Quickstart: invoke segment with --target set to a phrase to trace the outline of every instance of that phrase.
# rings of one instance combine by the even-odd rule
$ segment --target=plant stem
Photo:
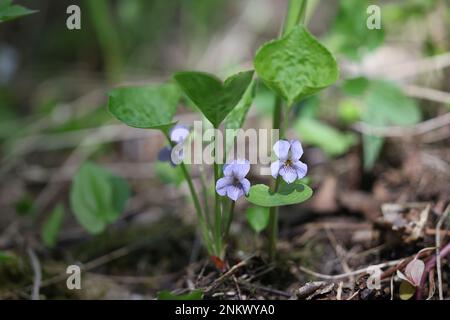
[[[208,252],[212,253],[211,241],[208,229],[206,225],[205,219],[203,215],[199,200],[193,184],[192,179],[183,161],[180,165],[180,166],[187,182],[190,190],[191,196],[193,200],[197,215],[200,225],[202,232],[203,238],[207,247],[208,251]]]
[[[205,219],[196,190],[195,189],[191,176],[183,161],[179,165],[187,182],[194,205],[197,216],[199,221],[202,234],[205,244],[209,253],[213,252],[212,248],[210,235],[207,227]],[[174,146],[167,132],[165,132],[166,137],[172,147]]]
[[[287,14],[285,20],[283,30],[283,34],[287,34],[290,31],[298,24],[303,24],[305,20],[306,14],[307,0],[292,0],[289,2]]]
[[[287,16],[284,23],[283,34],[284,35],[293,29],[299,23],[303,24],[306,16],[307,0],[290,0],[288,8]],[[269,222],[268,226],[269,238],[269,257],[270,261],[274,261],[276,254],[276,249],[278,233],[278,207],[271,207],[269,211]],[[273,114],[273,118],[272,129],[279,129],[279,138],[283,139],[285,134],[284,130],[286,126],[282,126],[282,120],[283,110],[282,99],[278,96],[275,103]],[[278,177],[275,182],[272,183],[271,192],[276,192],[278,188],[280,179]],[[285,115],[285,122],[287,123],[289,108],[288,106]]]
[[[278,230],[278,207],[271,207],[269,210],[268,234],[269,240],[269,246],[268,250],[269,254],[269,260],[272,261],[275,259],[276,251],[277,240]],[[279,97],[277,97],[274,108],[272,128],[280,130],[280,139],[282,139],[284,135],[284,132],[282,132],[281,119],[282,121],[282,99]],[[276,192],[278,188],[279,182],[279,177],[271,184],[271,192]]]
[[[226,240],[227,237],[228,239],[231,224],[234,217],[234,215],[235,201],[231,200],[230,208],[229,209],[229,213],[227,219],[227,223],[224,236]]]
[[[215,230],[214,234],[215,236],[215,242],[216,256],[221,258],[222,252],[222,223],[221,204],[221,200],[219,195],[216,191],[215,194]],[[219,165],[216,158],[218,142],[217,144],[217,137],[215,134],[214,141],[214,186],[216,185],[220,175],[219,170],[220,170]],[[215,128],[217,131],[218,129],[216,126]]]
[[[122,56],[120,38],[117,32],[118,28],[115,28],[110,11],[109,1],[103,0],[98,0],[94,1],[86,0],[84,2],[88,8],[88,12],[90,16],[98,42],[102,51],[108,81],[112,83],[119,81],[120,79],[122,68]]]

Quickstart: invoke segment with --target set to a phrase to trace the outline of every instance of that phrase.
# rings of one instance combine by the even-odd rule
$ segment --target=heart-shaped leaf
[[[106,225],[117,220],[117,219],[124,209],[129,196],[129,188],[127,183],[124,179],[115,176],[105,169],[93,163],[88,162],[83,164],[76,174],[70,192],[70,202],[73,213],[80,224],[89,232],[94,234],[99,233],[105,229]]]
[[[364,99],[365,109],[364,107],[362,117],[364,121],[376,127],[380,127],[394,125],[405,126],[414,124],[420,121],[422,117],[421,111],[416,102],[416,101],[406,96],[396,84],[386,81],[372,80],[365,92]],[[373,166],[382,148],[384,139],[377,136],[363,135],[364,164],[364,168],[369,171]]]
[[[297,182],[295,183],[282,185],[276,193],[271,192],[268,186],[261,184],[255,185],[251,187],[248,198],[247,197],[248,201],[256,205],[264,207],[272,207],[296,204],[303,202],[307,200],[312,196],[313,192],[311,188],[304,184]]]
[[[247,220],[252,228],[258,233],[262,231],[267,227],[269,220],[269,210],[267,207],[253,206],[252,206],[247,209],[246,214]]]
[[[228,114],[224,121],[224,125],[225,129],[230,129],[227,131],[226,142],[226,153],[232,146],[238,129],[242,127],[248,112],[252,104],[255,93],[255,81],[252,81],[236,107]],[[233,134],[229,134],[230,131]]]
[[[220,79],[209,73],[188,71],[186,72],[179,72],[174,75],[174,78],[184,92],[200,110],[208,120],[212,123],[214,127],[218,127],[225,118],[237,105],[250,84],[253,76],[253,71],[240,72],[228,78],[222,83]]]
[[[117,88],[109,92],[108,110],[119,120],[132,127],[154,129],[166,130],[175,124],[172,120],[175,113],[180,97],[180,93],[175,84],[165,84],[156,86],[126,87]]]
[[[302,26],[297,26],[290,32],[281,39],[272,41],[265,44],[258,50],[254,59],[254,64],[256,71],[261,79],[265,82],[268,87],[275,91],[286,100],[289,106],[306,96],[314,93],[334,83],[338,78],[339,73],[337,64],[335,59],[329,51],[322,45]]]
[[[330,156],[338,156],[348,151],[348,149],[357,143],[357,138],[354,134],[341,132],[333,127],[313,118],[303,117],[298,119],[294,126],[295,130],[297,131],[302,142],[318,147],[325,151],[326,154]]]

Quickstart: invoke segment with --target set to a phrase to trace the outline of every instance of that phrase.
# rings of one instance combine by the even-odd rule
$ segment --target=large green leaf
[[[18,18],[22,16],[28,15],[37,12],[36,10],[32,10],[22,6],[18,5],[13,5],[11,0],[0,0],[0,23]]]
[[[415,124],[420,121],[422,117],[420,109],[414,99],[407,97],[397,85],[386,81],[377,80],[371,81],[364,99],[364,105],[362,117],[363,121],[376,127],[391,126],[403,126]],[[371,169],[377,158],[382,147],[384,139],[379,137],[374,136],[364,135],[363,139],[364,153],[364,166],[366,170]]]
[[[267,227],[269,220],[269,209],[266,207],[254,206],[250,206],[246,211],[246,216],[247,220],[252,228],[258,233],[262,231]]]
[[[224,121],[224,125],[225,129],[230,129],[227,131],[226,142],[226,151],[228,151],[232,146],[238,129],[242,127],[246,118],[248,112],[252,104],[253,99],[255,94],[255,81],[252,81],[236,107],[228,114]],[[233,132],[230,136],[229,132]]]
[[[64,215],[64,208],[62,204],[58,204],[55,208],[44,224],[42,228],[41,236],[43,241],[46,246],[50,248],[54,247],[57,241],[58,234],[59,234]]]
[[[269,87],[276,92],[286,100],[289,106],[306,96],[314,93],[332,84],[338,79],[339,73],[337,64],[335,59],[329,51],[322,45],[302,26],[297,26],[290,32],[279,40],[274,40],[263,45],[258,51],[254,60],[255,69],[259,76],[265,83]]]
[[[269,188],[269,187],[263,184],[260,184],[252,186],[248,197],[248,201],[256,205],[264,207],[272,207],[296,204],[303,202],[307,200],[312,196],[313,192],[311,188],[304,184],[297,182],[290,184],[283,184],[276,193],[272,193]]]
[[[356,135],[349,133],[344,133],[322,122],[313,118],[301,118],[295,123],[294,128],[299,135],[302,142],[318,147],[325,151],[329,156],[339,156],[346,152],[351,147],[356,144],[357,140]]]
[[[346,0],[344,1],[338,1],[339,9],[334,25],[330,30],[332,30],[331,38],[330,39],[339,52],[343,54],[347,57],[354,60],[358,60],[366,54],[380,46],[383,43],[385,31],[383,25],[381,29],[368,29],[367,24],[368,15],[366,11],[369,5],[374,3],[373,1],[367,0]],[[383,8],[383,15],[384,13],[384,6]]]
[[[240,72],[228,78],[223,82],[213,75],[202,72],[186,71],[188,72],[179,72],[174,75],[174,78],[180,87],[211,123],[217,128],[225,118],[237,105],[246,91],[252,80],[253,75],[253,71]]]
[[[79,170],[75,176],[71,189],[70,196],[71,207],[74,214],[79,223],[89,232],[94,234],[102,232],[108,224],[116,221],[124,209],[129,196],[129,187],[125,180],[115,176],[105,169],[93,163],[86,162]]]
[[[179,89],[173,84],[166,84],[155,86],[127,87],[118,88],[109,92],[108,110],[118,119],[131,127],[166,130],[174,124],[172,119],[175,113],[180,97]]]

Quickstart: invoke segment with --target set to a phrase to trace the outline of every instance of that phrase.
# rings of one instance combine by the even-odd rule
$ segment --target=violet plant
[[[172,80],[165,84],[148,86],[116,88],[110,92],[108,106],[110,112],[119,120],[132,127],[159,130],[166,136],[169,146],[160,152],[158,159],[168,161],[180,167],[189,188],[197,216],[204,244],[210,255],[217,261],[221,262],[225,258],[226,242],[234,215],[235,203],[242,198],[257,206],[269,208],[268,227],[269,246],[268,255],[272,260],[275,256],[278,228],[278,207],[304,202],[312,196],[312,189],[300,181],[307,173],[307,165],[300,160],[304,151],[301,144],[297,139],[286,139],[285,134],[292,106],[307,96],[315,93],[334,83],[338,77],[338,66],[332,54],[315,39],[303,25],[307,4],[307,0],[290,0],[289,6],[281,38],[266,43],[257,52],[254,58],[255,75],[253,70],[240,72],[229,77],[224,81],[209,73],[194,71],[186,71],[175,73]],[[244,159],[232,159],[223,165],[228,154],[218,147],[224,144],[215,135],[214,146],[213,183],[215,188],[214,209],[209,211],[206,200],[203,206],[188,167],[183,160],[183,152],[179,147],[187,137],[189,132],[187,128],[179,125],[173,120],[180,99],[183,95],[188,98],[211,124],[214,129],[227,128],[237,129],[242,126],[252,101],[255,84],[261,81],[277,95],[273,116],[273,129],[279,130],[280,140],[273,145],[273,150],[276,156],[271,166],[272,179],[270,186],[263,184],[252,185],[247,176],[250,170],[250,162]]]

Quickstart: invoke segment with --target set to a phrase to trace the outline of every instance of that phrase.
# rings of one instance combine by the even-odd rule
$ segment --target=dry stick
[[[412,97],[446,104],[450,103],[450,93],[430,88],[413,85],[402,85],[402,88],[405,94]]]
[[[403,79],[417,74],[431,72],[429,71],[439,70],[450,66],[450,52],[442,54],[424,58],[419,60],[413,61],[392,65],[387,65],[384,69],[386,70],[378,70],[380,71],[384,71],[385,74],[389,74],[391,78],[399,79]]]
[[[39,300],[39,291],[40,291],[42,275],[40,263],[34,251],[31,247],[28,247],[27,250],[28,255],[30,259],[32,268],[34,273],[34,277],[33,282],[31,299],[34,300]]]
[[[300,266],[296,267],[300,270],[303,271],[303,272],[316,277],[328,280],[337,280],[354,276],[361,274],[366,273],[368,268],[370,267],[375,268],[382,268],[390,266],[394,266],[398,264],[400,262],[404,260],[405,259],[397,259],[399,260],[395,260],[375,265],[373,265],[360,269],[350,272],[341,274],[333,275],[328,275],[316,272],[307,268]]]
[[[290,293],[271,288],[264,286],[253,284],[243,280],[238,280],[238,283],[242,285],[251,289],[254,289],[281,296],[288,298],[290,298],[293,296]]]
[[[125,246],[99,257],[80,266],[80,270],[84,271],[88,271],[110,262],[113,260],[120,258],[130,253],[135,250],[139,249],[144,243],[136,244]],[[41,282],[40,288],[45,287],[56,283],[66,279],[67,275],[65,272],[45,280]]]
[[[438,129],[445,126],[450,125],[450,112],[443,115],[421,122],[413,126],[404,127],[400,126],[394,126],[384,127],[374,126],[363,122],[359,122],[352,126],[354,130],[368,135],[382,137],[395,137],[414,136],[421,135],[428,132]]]
[[[436,263],[438,282],[438,286],[439,300],[443,300],[442,280],[441,261],[440,251],[441,243],[441,238],[440,231],[442,227],[442,225],[448,216],[450,212],[450,205],[448,205],[446,209],[440,218],[436,226],[436,230],[437,230],[435,238],[436,246]]]
[[[334,235],[328,227],[326,227],[325,230],[329,239],[340,262],[343,269],[346,273],[350,273],[353,271],[352,270],[349,266],[345,258],[346,254],[345,250],[338,244],[337,240]],[[349,276],[351,282],[354,282],[354,276]]]
[[[203,291],[205,292],[209,292],[213,290],[222,284],[225,280],[233,275],[241,268],[247,265],[248,261],[253,257],[253,255],[236,264],[232,267],[225,273],[215,280],[214,280],[212,284]]]

